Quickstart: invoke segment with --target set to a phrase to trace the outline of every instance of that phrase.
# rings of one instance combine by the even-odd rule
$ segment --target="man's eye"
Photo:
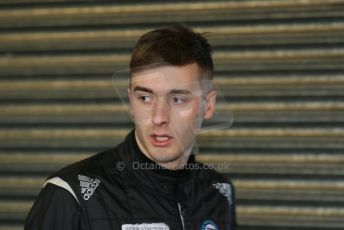
[[[149,96],[139,96],[138,99],[143,102],[146,103],[148,103],[152,101],[152,98]]]
[[[182,97],[172,97],[172,102],[175,104],[181,104],[186,102],[186,100]]]

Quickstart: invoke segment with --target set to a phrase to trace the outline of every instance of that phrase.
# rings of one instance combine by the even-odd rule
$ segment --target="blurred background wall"
[[[215,50],[216,82],[228,103],[219,102],[218,110],[234,112],[234,124],[227,129],[200,135],[198,159],[208,163],[225,163],[230,166],[219,170],[230,177],[236,187],[239,229],[265,230],[290,229],[296,230],[315,229],[344,229],[344,4],[343,0],[318,0],[206,1],[191,2],[173,1],[139,1],[23,0],[0,0],[0,230],[22,230],[24,220],[46,177],[53,172],[66,165],[100,151],[114,146],[122,140],[132,126],[124,107],[115,95],[111,77],[113,72],[127,67],[132,47],[139,37],[148,30],[178,22],[182,22],[201,32],[210,32],[207,36]],[[118,87],[126,87],[123,80]]]

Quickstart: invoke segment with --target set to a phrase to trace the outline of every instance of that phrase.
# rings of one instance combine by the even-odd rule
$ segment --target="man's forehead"
[[[198,75],[192,72],[175,71],[174,69],[168,68],[163,69],[159,68],[159,69],[141,71],[132,75],[131,82],[131,87],[132,89],[137,86],[146,87],[152,89],[158,90],[159,91],[173,89],[185,89],[192,90],[200,88],[200,83]]]
[[[167,86],[147,85],[148,84],[133,84],[131,87],[132,92],[142,92],[153,93],[159,95],[178,94],[185,94],[200,95],[202,94],[202,90],[198,83],[195,83],[199,85],[187,85],[183,86],[181,85],[175,86],[175,87],[171,85]]]
[[[200,73],[197,64],[189,64],[191,65],[179,66],[166,65],[150,68],[142,69],[139,71],[134,71],[132,74],[132,79],[140,80],[138,79],[140,78],[150,78],[161,79],[167,81],[173,80],[184,81],[195,81],[200,79],[199,77]]]

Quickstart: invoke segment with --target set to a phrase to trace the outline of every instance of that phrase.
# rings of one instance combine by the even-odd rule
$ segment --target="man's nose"
[[[153,110],[152,121],[153,124],[157,126],[161,126],[169,123],[169,106],[167,102],[161,99],[155,103]]]

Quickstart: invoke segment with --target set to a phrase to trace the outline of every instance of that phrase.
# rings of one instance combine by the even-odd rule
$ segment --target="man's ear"
[[[212,118],[215,112],[216,106],[216,98],[217,94],[216,90],[211,90],[208,94],[206,98],[206,103],[204,113],[204,119],[208,119]]]

